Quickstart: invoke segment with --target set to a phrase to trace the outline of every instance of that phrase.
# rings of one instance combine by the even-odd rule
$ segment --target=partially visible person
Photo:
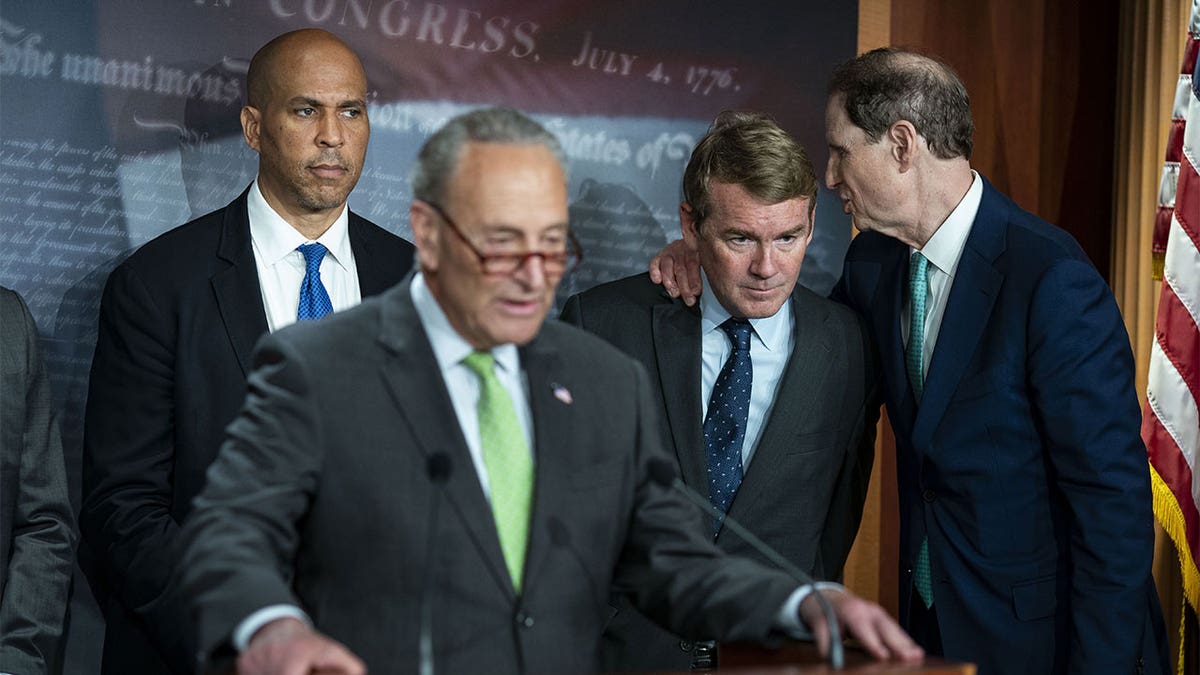
[[[244,396],[253,345],[261,335],[299,320],[314,319],[351,306],[400,282],[412,265],[412,245],[350,211],[345,202],[361,174],[369,137],[366,78],[358,57],[337,37],[322,30],[299,30],[274,38],[254,55],[247,74],[247,105],[240,111],[244,141],[260,155],[256,180],[227,206],[166,233],[144,245],[111,274],[103,296],[85,420],[83,532],[102,569],[110,593],[102,602],[107,623],[102,672],[116,675],[194,672],[194,650],[189,644],[189,620],[169,583],[179,530]]]
[[[679,209],[684,243],[698,256],[704,292],[697,307],[689,308],[643,274],[605,284],[569,298],[562,318],[594,333],[638,360],[648,370],[664,442],[679,465],[684,481],[816,579],[839,579],[859,524],[874,456],[874,431],[879,412],[874,359],[864,326],[852,310],[796,285],[812,233],[818,179],[804,149],[769,117],[756,113],[725,111],[693,151],[683,177],[684,200]],[[622,597],[613,600],[619,612],[606,628],[602,654],[607,671],[686,670],[713,663],[715,644],[682,639],[658,628]],[[718,526],[715,541],[726,552],[760,558],[740,536]]]
[[[978,664],[980,675],[1038,673],[1166,673],[1169,669],[1163,619],[1151,572],[1154,539],[1149,478],[1134,382],[1134,361],[1118,306],[1103,278],[1069,234],[1021,209],[970,167],[973,127],[967,91],[955,72],[936,59],[891,48],[871,51],[839,67],[831,77],[825,123],[830,155],[825,177],[862,233],[852,242],[834,297],[863,314],[880,355],[884,396],[896,440],[900,506],[900,621],[929,652]],[[672,274],[677,290],[688,281]]]
[[[1108,285],[1070,235],[1018,207],[970,167],[973,127],[966,88],[948,65],[915,53],[881,48],[840,66],[831,77],[825,127],[831,154],[825,177],[862,233],[853,242],[834,296],[864,314],[882,357],[887,407],[897,442],[900,507],[901,619],[929,651],[979,663],[980,673],[1162,673],[1168,671],[1163,620],[1151,572],[1154,539],[1149,478],[1134,382],[1134,363],[1124,323]]]
[[[0,286],[0,502],[0,673],[19,675],[49,674],[59,672],[60,644],[66,617],[76,539],[75,520],[69,500],[60,433],[53,410],[49,380],[41,356],[37,327],[23,299],[16,292]]]
[[[259,341],[247,398],[183,532],[182,581],[195,606],[201,652],[217,664],[236,655],[241,672],[266,673],[416,671],[419,663],[445,673],[585,673],[595,671],[610,586],[626,590],[639,608],[679,633],[752,641],[811,625],[823,650],[829,637],[814,598],[787,575],[723,553],[708,540],[699,510],[658,479],[677,475],[663,447],[645,369],[598,338],[555,321],[544,322],[560,278],[578,257],[568,230],[566,180],[561,145],[542,126],[512,109],[486,109],[453,118],[419,152],[410,217],[419,256],[419,272],[381,296],[319,324],[294,326]],[[918,659],[922,653],[881,609],[844,591],[828,594],[846,629],[880,658]],[[431,647],[426,658],[419,648],[423,635]]]

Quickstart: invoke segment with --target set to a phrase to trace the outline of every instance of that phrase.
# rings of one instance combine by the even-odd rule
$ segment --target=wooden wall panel
[[[1051,2],[1047,0],[908,0],[892,4],[890,42],[940,57],[958,71],[970,93],[976,128],[973,166],[1023,207],[1071,232],[1104,275],[1109,273],[1111,250],[1113,151],[1115,115],[1118,0]]]

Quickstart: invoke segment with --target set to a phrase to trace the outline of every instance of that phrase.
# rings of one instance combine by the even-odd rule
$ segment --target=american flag
[[[1163,256],[1163,272],[1155,339],[1151,355],[1146,407],[1143,417],[1142,436],[1147,447],[1154,495],[1154,513],[1177,548],[1181,565],[1185,598],[1194,611],[1200,611],[1200,496],[1200,286],[1200,82],[1200,0],[1193,0],[1186,45],[1173,111],[1166,160],[1164,164],[1154,238],[1154,253]]]

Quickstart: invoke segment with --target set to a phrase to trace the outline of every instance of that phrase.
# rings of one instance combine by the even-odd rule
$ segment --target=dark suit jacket
[[[101,301],[98,341],[92,368],[85,423],[84,494],[80,525],[112,589],[106,605],[105,673],[191,673],[194,654],[184,638],[188,631],[167,591],[179,525],[186,516],[223,439],[224,427],[233,419],[245,395],[245,380],[254,343],[267,329],[243,193],[228,206],[168,232],[141,247],[111,274]],[[401,280],[412,265],[412,245],[352,213],[348,228],[363,297],[377,294]]]
[[[1132,673],[1142,657],[1148,673],[1166,668],[1161,615],[1151,575],[1153,528],[1147,458],[1139,435],[1140,413],[1133,386],[1134,363],[1124,325],[1109,288],[1071,236],[1022,210],[985,182],[983,200],[962,254],[918,406],[906,378],[899,317],[906,285],[908,246],[896,240],[867,232],[854,239],[835,295],[865,315],[880,352],[886,400],[897,443],[901,530],[901,620],[907,620],[913,566],[921,540],[928,536],[936,609],[946,656],[979,663],[981,673]]]
[[[72,509],[70,505],[59,430],[53,414],[49,380],[40,355],[37,328],[22,298],[10,289],[0,288],[0,672],[26,674],[57,672],[58,648],[67,609],[76,534]]]
[[[859,525],[874,454],[874,430],[879,411],[872,354],[862,321],[849,309],[797,286],[792,295],[794,347],[750,465],[728,513],[815,578],[838,579]],[[664,423],[661,433],[680,467],[684,481],[702,494],[708,493],[701,399],[702,336],[699,309],[670,298],[646,273],[599,286],[568,299],[562,318],[596,334],[641,362],[651,376],[654,403]],[[692,655],[680,646],[680,640],[630,612],[627,603],[617,600],[618,614],[606,629],[604,649],[605,667],[613,670],[664,669],[687,670]],[[729,530],[721,530],[716,542],[727,552],[759,558],[752,548]]]
[[[675,493],[648,479],[648,464],[664,459],[646,375],[638,365],[594,337],[551,320],[520,354],[529,389],[535,441],[535,489],[522,593],[516,596],[503,561],[491,509],[483,494],[435,358],[405,284],[317,326],[298,325],[262,339],[256,354],[249,394],[185,530],[184,584],[195,601],[201,649],[216,654],[237,623],[261,606],[294,603],[309,612],[318,628],[360,654],[373,673],[416,671],[420,597],[425,586],[434,594],[432,630],[436,670],[447,673],[583,673],[595,670],[610,584],[628,587],[640,605],[678,631],[762,640],[795,582],[748,561],[724,556],[698,532],[702,514]],[[431,484],[425,470],[427,458],[442,452],[454,468],[441,490]],[[427,558],[432,504],[440,503],[433,564]]]

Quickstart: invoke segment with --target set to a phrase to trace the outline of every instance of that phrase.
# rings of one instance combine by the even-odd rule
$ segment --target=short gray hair
[[[540,124],[516,109],[504,107],[493,107],[473,111],[454,117],[429,138],[420,150],[412,177],[413,197],[418,200],[441,205],[448,181],[456,170],[466,144],[472,142],[489,142],[544,146],[553,154],[566,175],[566,156],[558,139]]]
[[[926,141],[932,153],[942,159],[971,158],[974,127],[966,88],[954,70],[941,61],[915,52],[893,48],[879,48],[861,55],[838,67],[830,78],[829,91],[830,96],[842,95],[846,113],[851,122],[863,130],[872,143],[876,143],[890,126],[900,120],[907,120]]]

